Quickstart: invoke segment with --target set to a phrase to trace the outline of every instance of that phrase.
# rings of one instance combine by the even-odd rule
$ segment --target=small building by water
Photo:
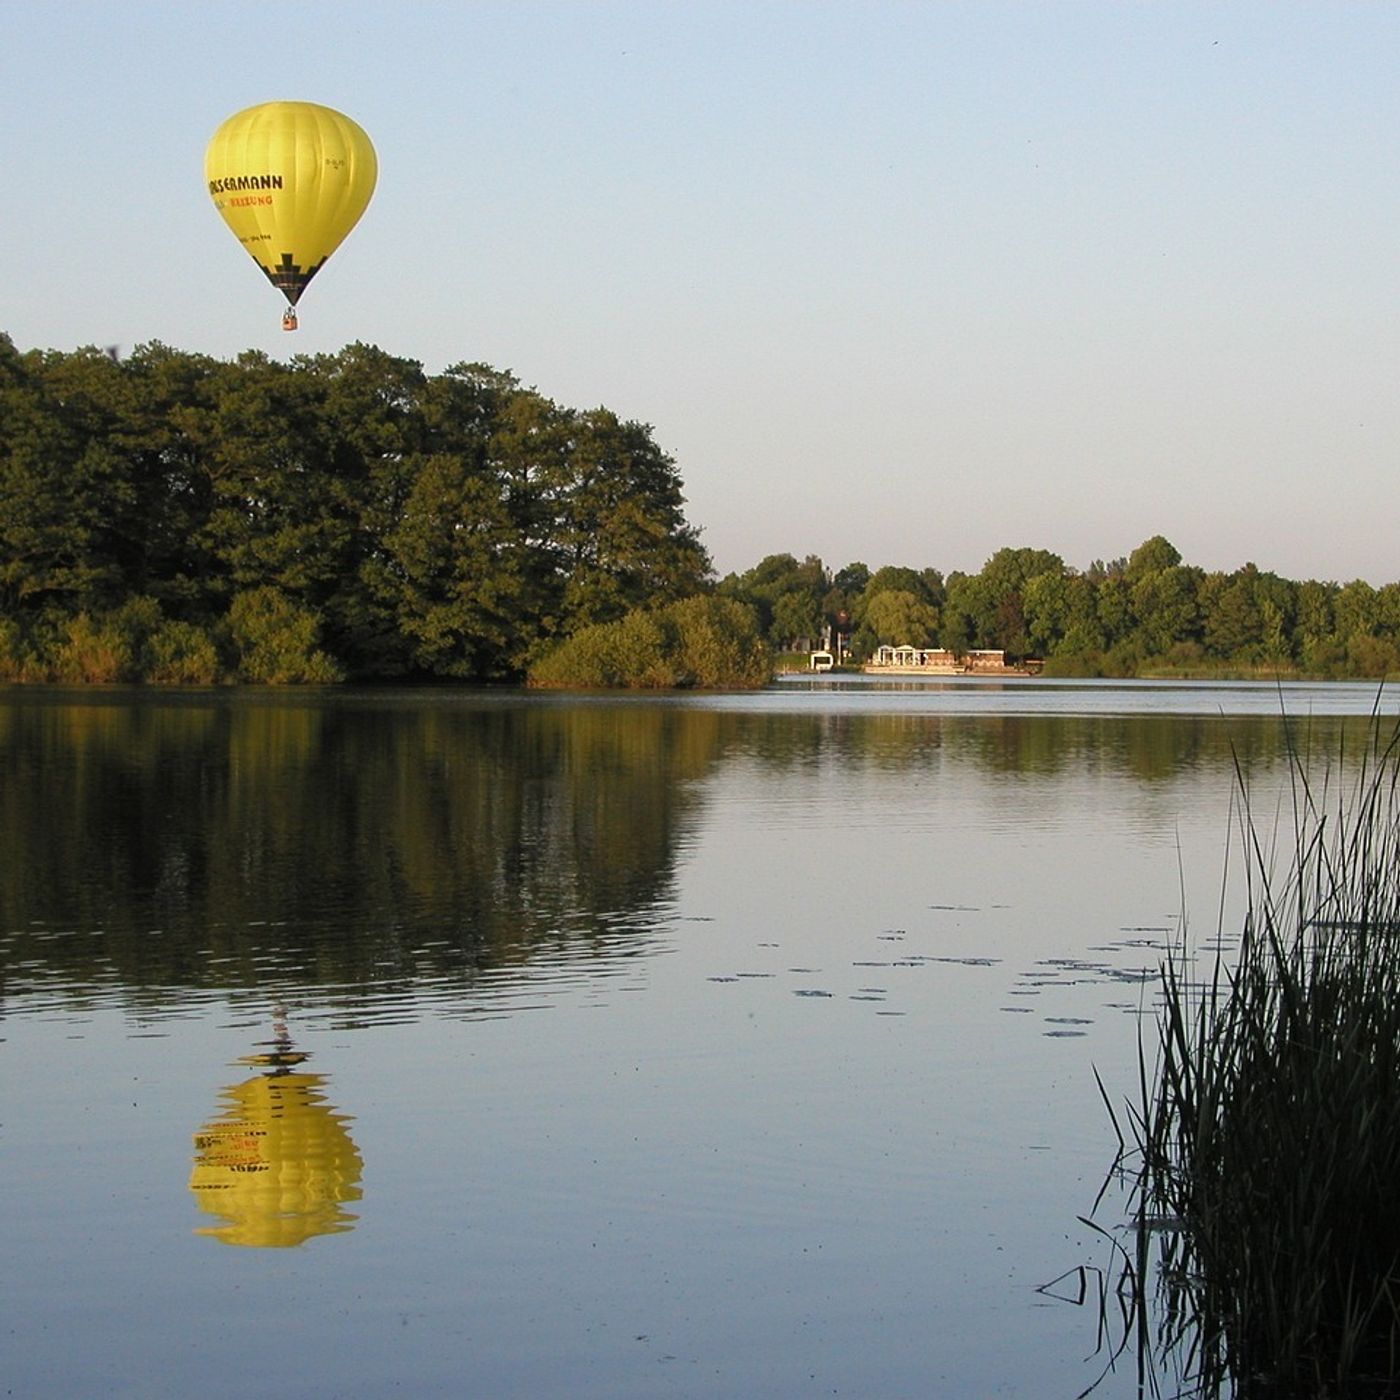
[[[1038,673],[1044,664],[1040,661],[1029,659],[1018,665],[1008,665],[1003,649],[973,649],[959,653],[947,648],[933,648],[885,644],[876,649],[875,656],[861,668],[865,673],[953,675],[976,674],[989,675],[1025,675]]]

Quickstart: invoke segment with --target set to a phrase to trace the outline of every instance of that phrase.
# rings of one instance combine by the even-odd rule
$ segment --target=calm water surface
[[[1084,1226],[1116,1146],[1093,1072],[1119,1101],[1131,1094],[1161,946],[1187,922],[1202,945],[1237,927],[1238,901],[1226,869],[1237,756],[1260,814],[1287,792],[1281,707],[1320,754],[1361,741],[1375,692],[1348,686],[903,684],[798,679],[754,695],[620,699],[450,692],[0,692],[0,1262],[5,1393],[15,1396],[280,1397],[1075,1397],[1104,1369],[1097,1311],[1039,1287],[1084,1263],[1112,1263]],[[1109,1373],[1095,1393],[1116,1400],[1137,1393],[1131,1364]]]

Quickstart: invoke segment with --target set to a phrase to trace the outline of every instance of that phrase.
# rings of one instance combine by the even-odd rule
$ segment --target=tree
[[[795,590],[781,593],[773,604],[769,638],[771,644],[782,650],[792,650],[802,641],[814,642],[822,634],[822,618],[821,603],[808,592]]]
[[[271,587],[265,586],[238,593],[233,599],[228,616],[230,632],[239,657],[238,665],[241,678],[251,682],[269,684],[328,683],[343,679],[343,672],[317,644],[318,620],[313,612]]]
[[[911,645],[921,647],[932,644],[937,632],[939,614],[933,606],[912,592],[901,590],[883,590],[870,599],[865,612],[864,625],[872,633],[877,644]]]
[[[772,675],[771,658],[759,635],[754,611],[736,599],[711,595],[697,595],[652,611],[636,611],[613,623],[595,625],[578,632],[535,660],[528,674],[532,685],[557,688],[752,688],[766,683]]]
[[[1026,548],[1006,548],[996,552],[973,580],[961,580],[958,589],[958,606],[963,619],[956,627],[957,634],[971,639],[962,646],[999,647],[1017,656],[1027,654],[1031,645],[1021,592],[1029,580],[1045,573],[1064,574],[1064,562],[1059,556],[1048,551]],[[950,577],[948,588],[949,604],[954,594]]]
[[[1221,659],[1252,659],[1252,651],[1261,636],[1261,619],[1250,581],[1240,570],[1233,574],[1211,573],[1203,579],[1200,594],[1201,599],[1204,643],[1210,654]]]
[[[1329,674],[1339,661],[1339,650],[1335,644],[1333,601],[1338,591],[1336,583],[1308,580],[1299,584],[1296,591],[1296,613],[1294,639],[1295,649],[1300,662],[1307,671],[1318,674]]]
[[[884,592],[893,591],[906,592],[926,602],[932,601],[925,576],[915,569],[887,565],[880,568],[870,575],[861,591],[861,607],[867,606],[873,598]]]
[[[1181,564],[1182,558],[1178,550],[1161,535],[1155,535],[1141,544],[1131,554],[1122,570],[1130,585],[1135,585],[1146,577],[1164,572]]]
[[[1096,622],[1104,646],[1111,649],[1124,643],[1132,632],[1133,620],[1131,589],[1123,572],[1117,569],[1109,569],[1095,579]]]
[[[485,679],[500,679],[525,666],[535,633],[540,580],[532,573],[524,542],[497,483],[459,454],[437,453],[420,460],[400,523],[384,538],[392,564],[389,576],[397,585],[394,601],[397,626],[410,642],[413,667],[430,675]]]
[[[696,531],[685,523],[680,485],[673,460],[659,449],[646,425],[622,421],[605,408],[565,418],[567,445],[560,464],[564,483],[557,497],[547,502],[564,582],[560,613],[562,630],[615,618],[642,604],[655,605],[693,594],[706,583],[710,563]]]
[[[1333,599],[1334,633],[1338,641],[1345,647],[1353,637],[1375,635],[1379,625],[1378,593],[1367,581],[1356,579],[1342,586]]]
[[[1202,572],[1175,564],[1148,571],[1135,571],[1131,563],[1124,577],[1130,588],[1131,612],[1143,656],[1163,656],[1177,643],[1198,639],[1200,633],[1197,595]],[[1136,560],[1141,549],[1133,555]]]
[[[790,552],[767,556],[743,575],[730,575],[719,585],[721,594],[742,601],[755,610],[761,629],[771,645],[781,650],[791,649],[803,641],[809,642],[821,634],[824,606],[833,585],[820,557],[809,554],[800,564]]]
[[[0,510],[0,607],[7,613],[34,613],[53,606],[71,613],[113,602],[120,590],[120,570],[108,547],[106,532],[113,513],[124,501],[128,490],[115,455],[103,441],[84,403],[65,404],[49,385],[58,358],[17,354],[9,337],[0,335]],[[80,357],[96,372],[91,355]]]
[[[983,609],[981,576],[954,571],[948,575],[945,591],[945,600],[940,619],[939,637],[943,646],[957,653],[962,653],[976,645],[977,618]]]
[[[849,599],[853,599],[863,592],[870,578],[871,571],[863,562],[853,561],[835,572],[831,585],[842,592]]]
[[[1078,674],[1097,674],[1101,666],[1104,637],[1097,613],[1098,598],[1095,584],[1089,576],[1065,570],[1047,570],[1027,580],[1021,592],[1025,628],[1031,651],[1043,659],[1056,658],[1067,663],[1063,668]]]
[[[214,501],[201,540],[235,590],[271,586],[319,614],[346,575],[355,573],[356,512],[353,480],[333,467],[320,387],[313,373],[280,365],[261,353],[248,352],[218,374],[213,405],[216,433],[209,456]]]

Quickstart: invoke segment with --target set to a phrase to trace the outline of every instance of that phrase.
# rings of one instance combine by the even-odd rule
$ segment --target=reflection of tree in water
[[[676,859],[704,799],[701,781],[720,762],[743,756],[774,772],[827,764],[864,770],[1050,776],[1085,769],[1139,783],[1229,769],[1233,751],[1249,766],[1277,763],[1283,750],[1281,725],[1266,718],[1021,716],[769,712],[610,699],[446,692],[222,695],[25,697],[0,711],[0,843],[0,993],[113,987],[130,1000],[169,1001],[172,988],[262,988],[273,982],[337,987],[344,1004],[432,980],[450,986],[552,954],[617,956],[646,947],[668,914]],[[1320,741],[1335,744],[1336,721]]]
[[[387,695],[366,698],[144,701],[22,705],[12,710],[1,763],[13,757],[18,781],[0,788],[0,836],[9,855],[0,878],[0,927],[8,931],[0,990],[16,991],[44,982],[141,988],[258,986],[274,978],[375,989],[525,962],[545,949],[643,946],[672,890],[676,849],[700,798],[697,783],[719,756],[723,716],[684,708]]]
[[[838,758],[845,764],[894,773],[949,760],[988,775],[1049,776],[1085,768],[1133,781],[1173,780],[1196,770],[1231,773],[1236,756],[1244,768],[1279,764],[1286,752],[1283,728],[1273,716],[1113,715],[989,715],[918,713],[862,714],[847,712],[814,715],[797,731],[790,714],[760,716],[745,729],[746,747],[767,767],[786,770],[824,758]],[[1313,742],[1334,748],[1344,725],[1362,735],[1366,719],[1313,721]],[[767,730],[761,743],[755,729]]]
[[[242,1058],[241,1063],[260,1066],[264,1072],[221,1091],[224,1109],[194,1135],[195,1155],[189,1185],[200,1209],[221,1222],[196,1231],[230,1245],[292,1248],[317,1235],[350,1231],[357,1217],[344,1209],[345,1203],[361,1199],[362,1160],[346,1129],[348,1119],[329,1106],[323,1093],[324,1077],[298,1068],[309,1056],[294,1049],[281,1019],[271,1049]]]

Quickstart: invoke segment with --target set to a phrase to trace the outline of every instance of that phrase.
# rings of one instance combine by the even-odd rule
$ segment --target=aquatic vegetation
[[[1292,746],[1291,797],[1267,826],[1252,806],[1247,772],[1236,766],[1248,912],[1236,954],[1217,953],[1204,978],[1183,945],[1163,967],[1156,1064],[1144,1049],[1139,1101],[1130,1114],[1133,1247],[1120,1251],[1127,1332],[1146,1347],[1149,1310],[1155,1352],[1177,1357],[1189,1394],[1279,1399],[1400,1395],[1400,846],[1400,732],[1386,732],[1377,718],[1364,751],[1314,757],[1303,733]]]

